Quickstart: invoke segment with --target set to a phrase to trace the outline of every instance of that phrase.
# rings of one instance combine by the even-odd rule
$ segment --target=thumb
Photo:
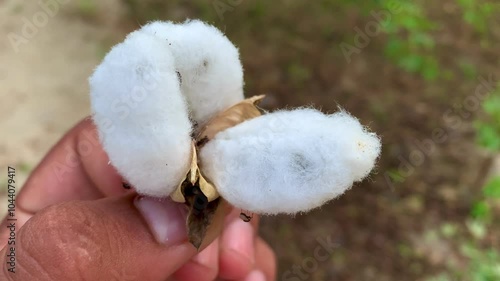
[[[164,280],[196,254],[196,249],[187,241],[186,224],[187,213],[185,206],[168,200],[161,201],[149,198],[142,198],[129,194],[121,197],[109,198],[92,201],[74,201],[49,207],[36,214],[20,229],[15,240],[15,245],[7,245],[1,252],[4,267],[0,276],[7,275],[0,280],[131,280]],[[209,228],[207,237],[214,238],[220,230]]]

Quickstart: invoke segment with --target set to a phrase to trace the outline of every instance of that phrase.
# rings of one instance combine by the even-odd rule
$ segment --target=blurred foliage
[[[488,232],[487,226],[495,219],[492,210],[492,204],[500,198],[500,177],[494,177],[483,187],[481,200],[475,203],[472,208],[471,213],[474,219],[468,226],[474,238],[469,241],[464,242],[461,247],[461,251],[464,256],[468,258],[469,262],[469,266],[465,270],[457,268],[453,270],[459,280],[490,281],[500,280],[500,252],[496,249],[484,249],[478,245]],[[436,281],[441,280],[457,280],[455,279],[436,279]],[[447,275],[441,275],[442,278]]]
[[[500,151],[500,84],[493,93],[492,93],[483,101],[482,106],[485,115],[476,122],[477,134],[478,141],[480,145],[484,147],[493,151]]]
[[[468,257],[471,261],[469,267],[460,274],[447,272],[448,273],[442,273],[436,276],[427,279],[427,281],[451,281],[460,280],[483,281],[496,281],[500,280],[500,254],[497,250],[491,249],[487,251],[483,251],[471,245],[466,245],[462,249],[466,257]]]
[[[468,257],[471,262],[468,269],[464,273],[463,280],[486,281],[493,281],[500,280],[500,254],[497,250],[493,249],[487,250],[485,251],[471,245],[463,245],[462,250],[463,254]]]
[[[97,11],[97,6],[95,2],[95,0],[80,0],[77,2],[77,6],[81,15],[86,16],[90,16],[94,15]]]
[[[484,249],[480,245],[480,241],[487,235],[487,224],[479,220],[474,219],[467,222],[467,226],[472,238],[460,239],[458,241],[460,253],[467,259],[467,266],[452,263],[448,264],[448,270],[426,279],[426,281],[453,281],[457,280],[478,281],[495,281],[500,280],[500,252],[496,249],[492,248],[488,249]],[[444,224],[442,229],[450,228],[449,224]]]
[[[423,76],[427,80],[432,81],[440,77],[446,79],[450,79],[452,75],[450,69],[443,69],[440,64],[438,55],[435,51],[436,44],[435,39],[435,31],[438,31],[439,22],[433,20],[428,17],[425,12],[424,7],[421,3],[413,1],[404,0],[399,3],[401,12],[393,13],[390,21],[388,21],[385,27],[385,31],[388,36],[385,51],[386,56],[399,66],[410,73],[417,73]],[[457,4],[461,7],[464,21],[473,26],[476,31],[480,34],[482,39],[481,43],[485,45],[488,41],[488,25],[492,19],[500,10],[500,4],[486,2],[475,0],[457,0]],[[467,78],[474,78],[475,69],[471,64],[462,61],[458,63]],[[380,2],[384,8],[390,11],[394,4],[394,0],[384,0]]]
[[[492,213],[491,211],[492,207],[492,203],[497,202],[498,199],[500,199],[500,177],[494,177],[484,186],[482,190],[483,190],[482,195],[480,200],[473,205],[471,212],[471,214],[474,218],[482,220],[487,221],[492,219]]]
[[[483,114],[476,120],[475,125],[477,132],[476,137],[479,145],[497,153],[500,152],[500,84],[498,84],[495,90],[489,93],[487,97],[482,103]],[[466,280],[482,280],[487,281],[500,280],[500,252],[496,249],[483,250],[468,243],[462,247],[462,251],[470,260],[469,268],[466,272]],[[481,46],[488,45],[488,22],[495,14],[499,9],[500,5],[497,3],[480,3],[476,0],[457,0],[463,10],[463,19],[475,29],[481,36]],[[500,176],[491,178],[482,189],[482,195],[479,201],[474,204],[471,211],[471,215],[478,221],[490,222],[497,218],[492,210],[494,205],[498,205],[500,197]]]
[[[484,196],[488,198],[499,199],[500,199],[500,177],[495,177],[484,187],[483,192]]]
[[[461,246],[461,251],[464,256],[468,258],[469,262],[468,268],[464,269],[454,268],[452,272],[461,280],[495,281],[500,279],[500,252],[496,249],[484,249],[478,245],[488,232],[488,227],[496,217],[492,211],[492,205],[500,199],[500,177],[494,177],[483,187],[481,200],[475,203],[472,208],[471,214],[474,219],[468,225],[473,238],[471,240],[463,242]],[[435,281],[444,280],[457,280],[453,278],[450,279],[448,274],[442,274],[439,279],[435,279]]]
[[[326,10],[347,10],[356,8],[371,21],[376,20],[378,27],[385,33],[384,54],[392,62],[406,71],[420,75],[428,81],[433,81],[439,78],[451,79],[453,75],[451,69],[443,68],[436,51],[436,38],[439,34],[440,28],[440,22],[432,19],[426,14],[425,5],[422,1],[401,0],[353,1],[342,0],[338,1],[328,0],[319,1],[317,6],[307,8],[312,14],[317,7]],[[169,11],[174,10],[179,10],[179,17],[171,20],[179,20],[196,16],[216,25],[225,19],[226,14],[240,7],[244,1],[229,1],[217,0],[208,2],[200,0],[189,1],[139,0],[124,0],[132,17],[142,24],[149,21],[159,19]],[[499,4],[475,0],[454,0],[461,9],[464,22],[470,24],[480,34],[484,44],[488,43],[488,25],[500,10]],[[247,6],[248,25],[262,28],[258,23],[261,18],[276,16],[271,14],[277,9],[271,8],[277,4],[268,1],[249,1],[252,5]],[[465,61],[458,61],[458,65],[463,71],[466,77],[473,78],[476,70],[473,65]],[[289,69],[292,76],[297,75],[300,79],[309,76],[307,68],[303,71],[298,64],[292,64]],[[286,3],[287,8],[303,8],[304,4],[299,1],[290,1]],[[321,32],[328,34],[332,31],[324,28]],[[381,17],[375,16],[378,12],[386,14]],[[280,24],[277,19],[275,24]]]
[[[453,281],[457,280],[478,281],[496,281],[500,280],[500,253],[495,249],[482,250],[482,249],[470,243],[462,245],[461,250],[462,254],[470,260],[468,267],[461,269],[457,267],[451,267],[449,272],[444,272],[427,279],[426,281]]]
[[[131,19],[141,25],[149,21],[158,19],[180,21],[186,18],[200,18],[224,30],[232,40],[239,43],[242,52],[249,52],[245,66],[247,70],[254,68],[253,77],[245,81],[248,88],[257,93],[260,89],[275,90],[268,85],[279,85],[284,93],[290,90],[298,92],[313,80],[329,89],[332,75],[343,76],[343,65],[330,68],[322,62],[345,63],[337,46],[342,42],[353,44],[355,34],[354,27],[367,27],[370,22],[376,21],[381,32],[380,36],[369,38],[370,52],[366,52],[366,61],[379,57],[426,83],[422,89],[453,80],[450,84],[461,84],[463,78],[472,81],[480,74],[481,66],[475,56],[446,57],[457,41],[444,42],[443,34],[451,31],[443,27],[450,17],[457,17],[453,31],[459,33],[467,30],[474,34],[462,37],[472,40],[477,40],[481,49],[490,46],[492,20],[500,17],[500,4],[492,1],[480,0],[457,0],[445,1],[454,12],[436,17],[433,9],[441,6],[441,2],[431,4],[425,1],[395,0],[355,1],[341,0],[320,0],[314,5],[306,1],[226,1],[222,0],[206,1],[123,0],[127,5]],[[496,220],[494,206],[500,196],[500,178],[494,178],[481,189],[472,190],[474,199],[467,201],[464,214],[468,222],[453,223],[443,220],[438,228],[444,239],[454,239],[453,244],[463,259],[463,264],[447,266],[448,271],[428,279],[433,281],[456,280],[490,281],[500,279],[500,253],[490,248],[483,240],[493,231],[489,228]],[[500,87],[482,102],[483,114],[474,113],[477,141],[479,145],[495,152],[500,151]],[[372,109],[382,115],[378,120],[399,119],[398,112],[404,110],[385,93],[372,99],[363,93],[353,93],[346,90],[335,97],[335,101],[342,102],[350,99],[349,95],[358,95],[352,100],[365,102]],[[386,170],[390,182],[396,183],[411,182],[397,169]],[[414,257],[412,245],[394,243],[402,258]],[[447,93],[437,93],[429,103],[441,98],[448,108],[455,93],[451,90]],[[280,237],[292,232],[290,225],[280,225],[276,235]],[[376,19],[374,13],[385,11],[388,16]],[[311,95],[296,103],[311,101]],[[388,105],[393,103],[399,107],[391,109]],[[266,45],[270,37],[274,45]],[[438,89],[454,89],[452,85]],[[252,52],[263,57],[257,60]],[[272,72],[273,67],[278,68],[278,74]],[[366,82],[354,79],[354,84]],[[424,205],[427,209],[431,204],[425,201]],[[407,108],[413,113],[413,104]],[[468,230],[467,235],[462,234],[464,229]],[[405,123],[404,130],[410,127]],[[359,88],[352,86],[354,92]],[[377,87],[377,81],[371,87]],[[244,16],[244,24],[240,20]]]
[[[385,30],[388,36],[385,48],[385,53],[387,57],[399,66],[408,72],[421,74],[427,80],[435,80],[438,76],[440,72],[439,62],[434,51],[436,44],[431,32],[437,29],[437,24],[431,20],[426,16],[422,6],[413,1],[402,0],[399,4],[399,12],[392,13],[391,20],[386,23]],[[390,11],[394,4],[393,0],[382,1],[382,7]]]
[[[475,30],[485,37],[488,37],[488,24],[492,16],[494,16],[500,7],[499,7],[498,3],[494,3],[475,0],[456,0],[462,9],[463,13],[463,19],[468,23],[473,26]],[[481,42],[482,43],[488,42],[486,40]]]
[[[127,7],[131,17],[135,18],[141,25],[146,23],[146,22],[160,19],[164,19],[165,15],[169,14],[169,11],[176,10],[184,10],[183,8],[190,8],[185,10],[186,13],[180,13],[179,17],[169,20],[181,20],[197,15],[197,17],[202,18],[206,21],[211,22],[218,20],[217,13],[214,12],[214,7],[218,1],[205,1],[201,0],[185,1],[146,0],[123,0]]]

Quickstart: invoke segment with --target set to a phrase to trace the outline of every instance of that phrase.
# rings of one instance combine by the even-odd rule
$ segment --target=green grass
[[[481,34],[483,39],[488,37],[488,29],[489,22],[495,15],[500,9],[499,3],[492,2],[488,1],[468,0],[456,0],[462,11],[462,16],[464,21],[471,25],[475,30],[477,32]]]
[[[459,246],[458,253],[465,259],[467,263],[465,267],[462,265],[449,263],[447,266],[447,271],[428,277],[425,281],[453,281],[457,280],[478,281],[495,281],[500,280],[500,252],[496,249],[480,246],[488,231],[487,227],[482,221],[472,220],[466,224],[472,237],[468,238],[462,237],[454,240]],[[453,237],[456,235],[457,226],[446,224],[441,225],[441,233],[443,237],[447,237],[451,233]]]
[[[24,8],[24,6],[22,4],[18,3],[14,5],[11,8],[12,12],[15,14],[19,14],[23,12]]]
[[[84,16],[93,16],[96,14],[97,10],[97,5],[95,1],[96,0],[79,0],[77,4],[78,9],[80,14]]]
[[[385,28],[388,38],[385,47],[385,54],[387,58],[400,67],[408,72],[418,74],[428,81],[434,81],[439,77],[440,69],[440,64],[434,52],[436,45],[432,32],[437,29],[437,24],[428,18],[422,6],[413,1],[400,1],[401,12],[392,14],[391,20],[387,24]],[[381,1],[383,7],[388,9],[393,1],[388,0]]]
[[[490,95],[487,99],[483,101],[482,106],[483,112],[484,110],[484,115],[476,122],[477,136],[478,144],[492,151],[500,151],[500,84],[496,90],[492,93]]]

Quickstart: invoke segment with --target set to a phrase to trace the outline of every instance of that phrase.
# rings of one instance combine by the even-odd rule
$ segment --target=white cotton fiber
[[[117,45],[109,52],[90,78],[91,100],[93,119],[97,127],[102,144],[109,157],[112,164],[125,179],[134,186],[138,193],[159,197],[168,196],[186,176],[191,157],[191,126],[188,116],[187,105],[182,95],[174,64],[174,59],[168,47],[168,42],[143,32],[132,32],[123,43]]]
[[[199,124],[206,122],[217,113],[243,100],[243,71],[239,56],[238,49],[216,28],[197,20],[191,20],[181,24],[175,24],[171,22],[153,22],[142,27],[140,31],[154,35],[166,43],[174,56],[176,69],[179,73],[182,81],[181,90],[188,102],[192,119]]]
[[[374,166],[381,149],[380,140],[376,135],[367,131],[355,118],[343,111],[328,116],[314,109],[299,109],[291,111],[281,111],[261,116],[242,123],[219,133],[200,150],[201,168],[205,175],[217,188],[221,196],[236,207],[252,212],[265,214],[294,213],[310,210],[319,206],[341,194],[355,183],[366,177]]]

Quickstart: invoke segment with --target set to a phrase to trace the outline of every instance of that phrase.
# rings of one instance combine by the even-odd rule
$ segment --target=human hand
[[[0,229],[1,258],[4,267],[0,274],[1,280],[118,280],[122,281],[143,280],[151,281],[170,280],[186,281],[223,280],[275,280],[276,264],[274,252],[257,234],[258,218],[254,217],[249,224],[239,219],[237,210],[229,210],[222,233],[211,236],[217,238],[198,254],[188,241],[185,227],[186,213],[182,205],[168,200],[159,201],[154,199],[140,197],[134,192],[122,188],[122,179],[113,168],[98,141],[95,128],[90,119],[85,119],[64,136],[52,149],[33,172],[16,199],[16,227],[18,231],[16,237],[16,273],[7,272],[6,253],[10,245],[5,246],[9,234],[5,218]]]

